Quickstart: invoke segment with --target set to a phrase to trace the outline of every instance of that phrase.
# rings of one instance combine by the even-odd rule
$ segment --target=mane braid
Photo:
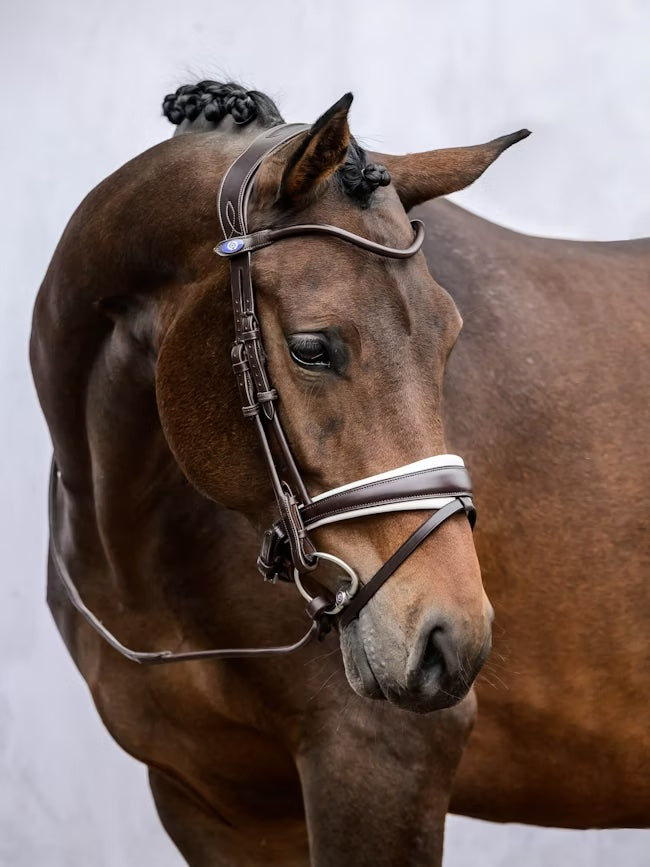
[[[162,104],[163,113],[171,123],[179,127],[178,132],[206,131],[215,128],[229,113],[236,124],[245,125],[255,120],[264,128],[270,128],[284,122],[279,110],[274,101],[263,92],[247,90],[235,82],[222,83],[210,80],[204,80],[197,83],[184,85],[165,97]],[[390,182],[390,176],[384,165],[368,163],[365,150],[351,137],[346,160],[336,173],[336,177],[343,191],[362,208],[368,207],[373,193],[378,186],[387,186]]]
[[[203,118],[207,122],[216,126],[227,114],[231,115],[235,123],[243,125],[257,119],[263,127],[268,128],[284,122],[276,104],[266,94],[256,91],[248,91],[235,82],[222,83],[210,80],[204,80],[194,84],[184,85],[178,88],[175,93],[165,96],[162,106],[163,113],[172,124],[179,125],[186,121],[192,123]]]

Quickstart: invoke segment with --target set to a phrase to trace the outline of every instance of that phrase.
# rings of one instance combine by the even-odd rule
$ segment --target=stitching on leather
[[[351,511],[361,511],[379,506],[419,500],[431,498],[422,493],[414,495],[395,497],[386,500],[373,502],[367,505],[357,504],[347,506],[321,513],[320,512],[312,518],[305,521],[305,526],[308,527],[317,522],[325,518]],[[465,491],[436,492],[435,498],[457,497],[466,496],[471,498],[471,492]]]
[[[229,202],[222,208],[223,190],[233,169],[248,152],[248,147],[232,164],[221,180],[217,196],[219,220],[224,237],[228,239],[234,234],[243,234],[237,228],[235,222],[237,218],[234,205]],[[238,189],[244,194],[252,173],[257,170],[264,158],[283,144],[289,141],[306,129],[309,125],[295,125],[300,127],[285,139],[276,143],[272,149],[265,152],[246,177],[243,185]],[[283,124],[270,131],[266,131],[258,136],[257,139],[266,138],[282,134],[290,124]],[[231,230],[230,235],[226,230],[223,219],[224,215],[227,219]],[[242,230],[245,231],[245,215],[242,215]],[[243,200],[237,203],[241,211],[243,205]],[[232,209],[232,213],[227,213],[228,205]]]
[[[234,221],[236,217],[234,206],[230,200],[226,203],[225,214],[226,218],[228,221],[231,230],[228,237],[232,237],[232,236],[237,230]]]
[[[393,476],[367,483],[362,485],[354,486],[346,490],[331,495],[332,500],[349,495],[353,492],[366,490],[378,486],[385,485],[386,483],[406,479],[414,478],[421,475],[432,473],[436,473],[448,470],[458,470],[468,472],[464,466],[447,465],[440,467],[432,467],[417,471],[413,471],[406,474]],[[316,504],[326,502],[330,499],[330,496],[326,496],[321,500],[316,502]]]
[[[242,232],[247,232],[246,217],[244,210],[245,198],[251,178],[257,171],[260,167],[263,161],[281,147],[289,142],[304,130],[298,129],[282,140],[278,142],[269,150],[265,150],[262,154],[250,168],[244,179],[239,191],[238,204],[239,219],[242,227]]]

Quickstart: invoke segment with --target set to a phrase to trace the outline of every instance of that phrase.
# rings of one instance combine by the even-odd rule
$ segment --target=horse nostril
[[[411,654],[407,677],[407,685],[412,689],[420,689],[444,682],[456,671],[454,647],[450,625],[443,620],[438,620],[428,631],[424,630],[418,645]]]
[[[407,661],[405,684],[411,696],[411,706],[424,712],[450,706],[461,700],[467,694],[489,650],[489,640],[478,647],[472,633],[467,634],[454,620],[438,614],[422,625]]]
[[[442,677],[446,667],[445,658],[441,648],[441,634],[445,629],[440,626],[436,626],[432,630],[426,643],[422,657],[420,666],[421,676],[428,678],[434,675]]]

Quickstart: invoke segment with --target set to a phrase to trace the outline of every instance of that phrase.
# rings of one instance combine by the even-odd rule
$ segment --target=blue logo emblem
[[[232,239],[223,242],[219,245],[219,249],[221,253],[226,254],[232,254],[237,252],[241,250],[244,246],[244,241],[239,239]]]

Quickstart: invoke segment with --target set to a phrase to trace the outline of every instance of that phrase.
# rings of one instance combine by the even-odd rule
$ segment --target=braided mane
[[[222,83],[209,80],[204,80],[194,84],[183,85],[172,94],[165,96],[162,106],[163,113],[169,121],[179,127],[178,132],[204,131],[215,128],[229,114],[237,125],[245,125],[256,120],[264,128],[270,128],[284,122],[278,108],[272,99],[259,91],[247,90],[235,82]],[[336,174],[344,192],[363,208],[370,206],[372,193],[380,186],[387,186],[390,182],[390,175],[383,165],[368,162],[367,153],[352,136],[346,159]]]

